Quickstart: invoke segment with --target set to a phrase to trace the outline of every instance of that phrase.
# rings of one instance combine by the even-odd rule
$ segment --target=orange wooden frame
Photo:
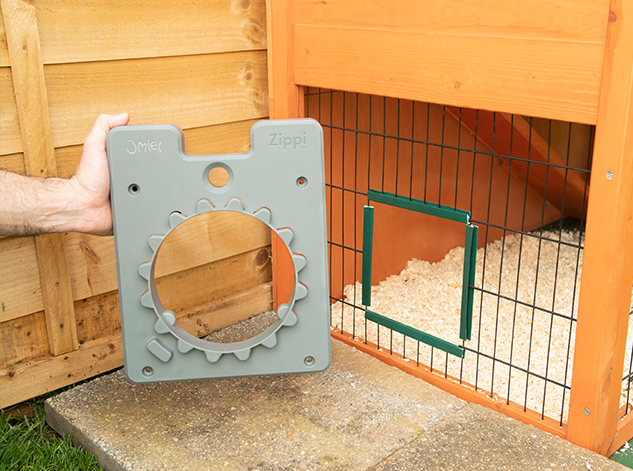
[[[334,0],[320,3],[307,0],[267,0],[270,116],[275,119],[304,116],[301,86],[309,86],[409,99],[446,105],[541,117],[596,125],[596,129],[572,383],[569,418],[566,427],[558,427],[508,404],[500,407],[504,413],[564,437],[577,444],[603,454],[610,454],[633,435],[633,417],[619,418],[619,400],[633,273],[633,2],[625,0],[567,0],[526,2],[513,0],[487,2],[485,7],[475,0],[461,2],[459,8],[441,0],[376,1],[369,4],[360,0]],[[499,403],[429,372],[416,373],[391,356],[358,344],[339,332],[333,335],[470,401],[498,409]]]

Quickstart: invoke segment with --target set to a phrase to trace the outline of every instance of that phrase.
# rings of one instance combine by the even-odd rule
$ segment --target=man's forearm
[[[75,173],[70,179],[26,177],[0,169],[0,236],[18,236],[57,232],[79,232],[103,236],[112,234],[112,218],[109,194],[109,175],[106,148],[106,136],[111,128],[127,124],[130,118],[127,112],[116,115],[100,115],[96,120],[91,131],[85,139],[81,159]]]
[[[78,206],[76,189],[72,180],[57,178],[42,178],[26,177],[0,169],[0,234],[7,236],[18,236],[56,232],[80,231],[82,208]]]

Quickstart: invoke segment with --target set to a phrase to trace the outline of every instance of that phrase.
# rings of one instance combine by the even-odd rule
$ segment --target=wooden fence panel
[[[55,177],[57,173],[51,129],[43,67],[40,50],[38,29],[33,6],[16,0],[2,0],[6,35],[14,87],[20,92],[15,94],[18,119],[21,134],[26,174],[35,177]],[[50,350],[53,355],[59,355],[75,349],[77,345],[77,338],[71,287],[66,258],[63,234],[35,235],[35,241],[43,302]]]
[[[52,2],[21,2],[17,0],[1,0],[2,18],[0,25],[0,135],[0,167],[26,175],[71,177],[80,161],[83,141],[99,114],[129,111],[132,123],[175,123],[184,129],[186,150],[192,154],[246,152],[250,147],[250,128],[257,120],[268,117],[265,1],[261,0],[242,2],[219,0],[194,5],[159,0],[149,12],[140,1],[87,3],[74,0],[56,0]],[[0,291],[0,337],[3,343],[0,352],[0,408],[123,365],[114,244],[111,237],[102,238],[79,234],[59,234],[46,236],[0,239],[0,275],[3,281]],[[253,280],[247,287],[224,284],[222,290],[238,315],[247,308],[246,291],[257,291],[251,304],[270,305],[270,274],[258,266],[265,244],[255,243],[216,262],[215,273],[243,268]],[[198,268],[185,267],[173,276],[190,284],[189,293],[196,293],[202,282],[195,275]],[[195,307],[193,299],[180,300],[192,320],[213,307],[207,302]]]

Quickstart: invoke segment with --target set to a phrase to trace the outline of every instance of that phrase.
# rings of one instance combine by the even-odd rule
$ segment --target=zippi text
[[[284,149],[292,148],[295,149],[307,148],[307,139],[305,131],[302,135],[288,136],[281,133],[275,133],[269,134],[270,139],[269,143],[269,147],[280,147]]]

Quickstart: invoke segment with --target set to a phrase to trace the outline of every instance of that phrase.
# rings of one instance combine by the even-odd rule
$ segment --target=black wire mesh
[[[593,128],[584,125],[436,105],[332,90],[308,89],[306,96],[307,115],[318,120],[324,128],[326,167],[332,327],[427,369],[506,402],[512,402],[564,424],[567,418],[584,236]],[[467,342],[457,340],[467,351],[463,360],[366,321],[361,301],[362,215],[369,188],[472,212],[471,222],[479,227],[478,271],[475,281],[473,338]],[[387,296],[383,314],[406,323],[426,322],[442,336],[449,317],[451,299],[430,299],[422,309],[418,303],[430,295],[426,285],[408,287],[463,254],[456,239],[463,245],[463,233],[452,237],[455,227],[442,226],[439,233],[407,234],[401,228],[374,257],[394,259],[403,254],[416,258],[421,254],[406,249],[429,237],[442,242],[431,256],[422,252],[422,261],[408,261],[403,271],[374,274],[372,297]],[[413,216],[402,211],[386,221],[402,221],[405,228]],[[434,281],[435,285],[450,285],[450,273],[444,281]],[[623,384],[633,376],[631,362]]]

